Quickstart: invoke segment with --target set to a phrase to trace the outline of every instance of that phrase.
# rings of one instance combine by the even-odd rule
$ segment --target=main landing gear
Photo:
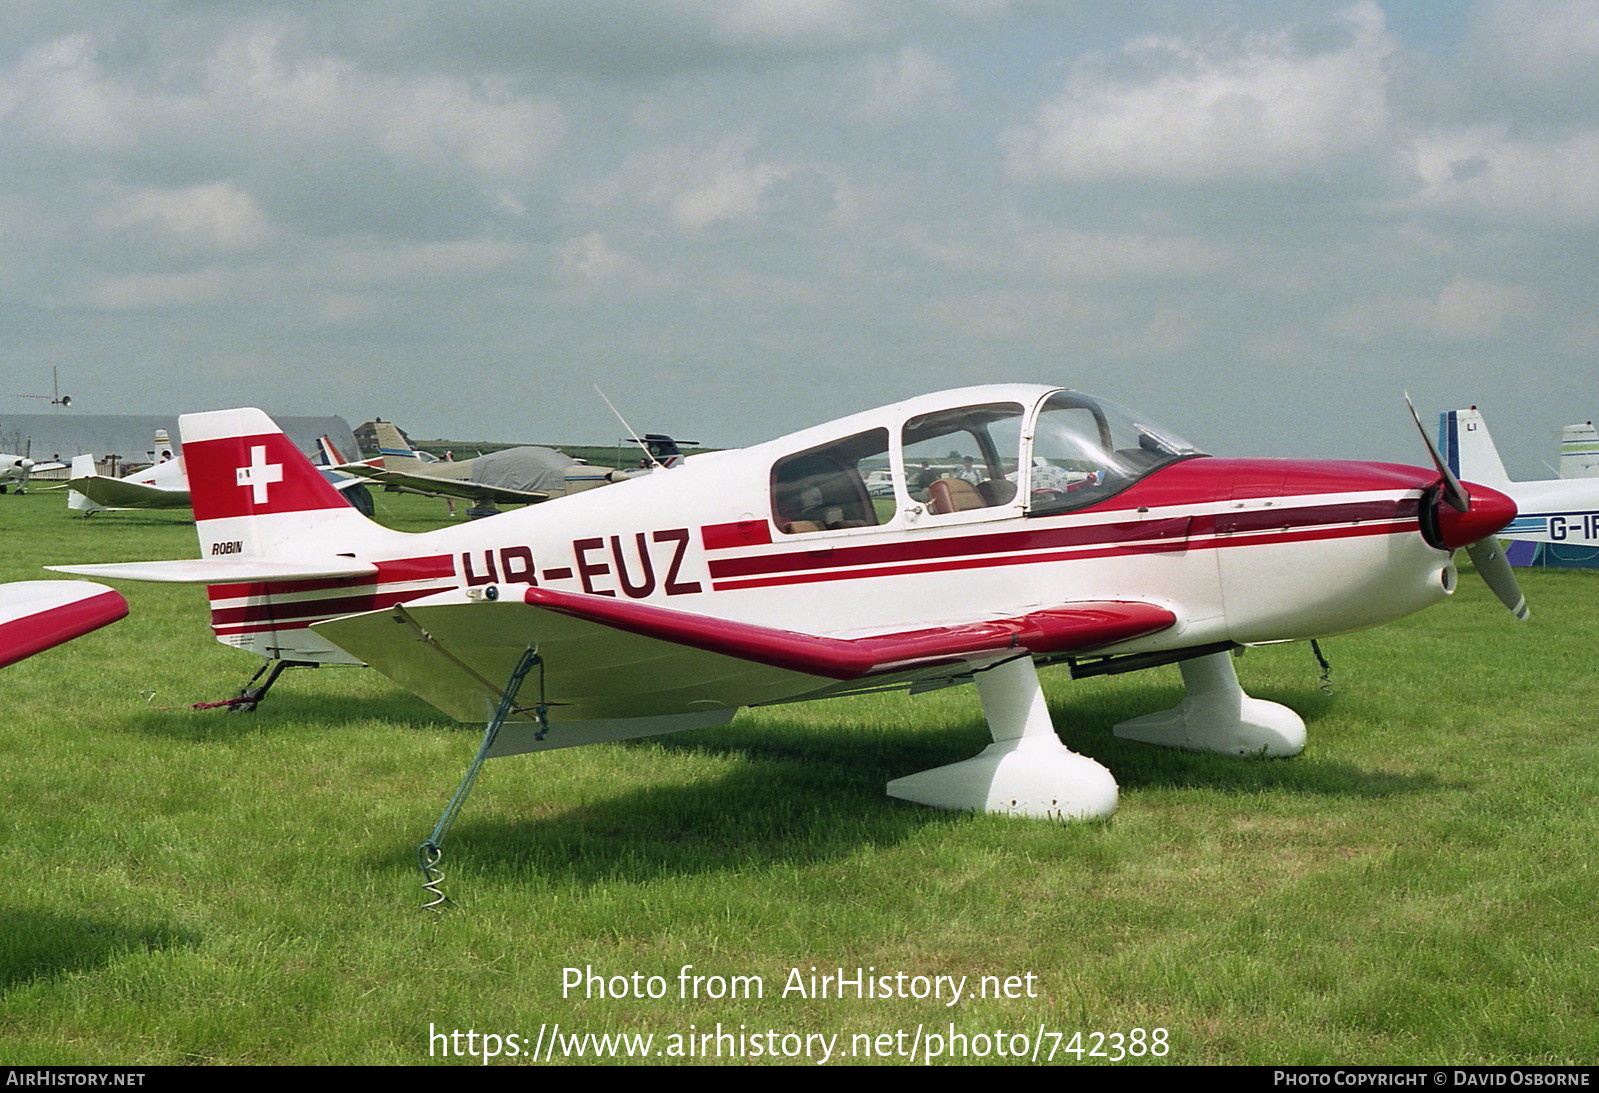
[[[994,742],[973,758],[893,780],[886,789],[890,796],[944,809],[988,812],[1063,820],[1107,818],[1115,811],[1119,794],[1112,774],[1097,761],[1068,750],[1055,733],[1031,657],[1023,656],[975,674],[980,698]],[[1282,705],[1248,696],[1240,687],[1228,652],[1220,652],[1180,662],[1186,695],[1174,708],[1119,723],[1113,730],[1118,737],[1177,749],[1235,755],[1283,757],[1299,754],[1305,743],[1305,727],[1298,714]]]
[[[1030,655],[1020,657],[975,674],[980,699],[994,742],[975,758],[907,776],[888,783],[888,795],[944,809],[993,812],[1051,819],[1092,819],[1109,817],[1115,810],[1119,793],[1114,778],[1102,764],[1067,749],[1055,733]]]

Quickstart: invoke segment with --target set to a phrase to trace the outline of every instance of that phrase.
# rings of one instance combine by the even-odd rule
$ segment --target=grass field
[[[1062,668],[1043,673],[1057,724],[1072,747],[1105,762],[1122,785],[1121,809],[1110,822],[1074,826],[938,812],[886,798],[890,778],[974,754],[988,740],[972,688],[745,711],[726,729],[493,761],[444,848],[449,911],[425,914],[414,857],[477,747],[480,729],[456,725],[370,671],[292,671],[252,716],[186,708],[233,695],[259,662],[211,640],[199,589],[133,584],[129,619],[0,674],[0,1064],[427,1063],[454,1049],[547,1050],[554,1033],[653,1035],[642,1062],[719,1049],[705,1034],[744,1034],[744,1053],[819,1062],[830,1036],[833,1062],[943,1049],[942,1060],[1008,1062],[1020,1050],[1072,1064],[1133,1047],[1142,1063],[1593,1063],[1599,1056],[1599,818],[1594,627],[1599,575],[1524,573],[1534,621],[1518,626],[1468,573],[1453,601],[1381,630],[1327,640],[1335,693],[1324,696],[1304,645],[1251,650],[1238,664],[1246,688],[1303,712],[1311,742],[1302,758],[1268,763],[1166,752],[1114,739],[1114,721],[1173,703],[1180,691],[1175,668],[1074,683]],[[69,518],[60,493],[0,497],[0,580],[43,578],[39,564],[191,556],[193,525],[168,513]],[[792,970],[967,978],[963,1000],[784,995]],[[620,977],[662,998],[598,998],[562,989],[567,967]],[[381,497],[380,517],[413,531],[430,525],[441,503]],[[680,998],[684,964],[710,993],[736,978],[763,997]],[[983,975],[1011,983],[1013,998],[973,998]]]

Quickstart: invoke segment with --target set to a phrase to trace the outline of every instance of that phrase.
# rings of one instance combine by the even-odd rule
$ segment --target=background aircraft
[[[69,489],[68,506],[70,510],[88,513],[110,510],[172,508],[188,508],[190,501],[187,478],[184,473],[181,459],[170,458],[120,478],[97,474],[94,455],[84,454],[74,457],[71,466],[72,475],[67,484]]]
[[[28,581],[0,584],[0,668],[122,618],[129,611],[126,601],[120,593],[101,585],[84,581]]]
[[[1036,674],[1037,664],[1067,664],[1075,675],[1110,674],[1179,662],[1187,695],[1176,707],[1119,724],[1117,735],[1160,745],[1238,755],[1293,755],[1304,747],[1305,725],[1291,709],[1243,693],[1230,656],[1239,646],[1304,639],[1387,622],[1446,598],[1456,586],[1453,549],[1469,546],[1501,598],[1516,606],[1520,594],[1491,537],[1516,511],[1502,493],[1457,482],[1433,450],[1434,470],[1378,463],[1211,458],[1122,408],[1077,392],[1033,385],[994,385],[928,395],[805,430],[754,448],[692,456],[678,468],[479,523],[405,535],[368,522],[344,505],[262,412],[248,408],[183,417],[202,559],[52,568],[105,577],[207,584],[217,640],[285,663],[367,663],[461,720],[481,720],[504,688],[516,699],[491,753],[544,750],[724,723],[741,707],[897,688],[915,692],[975,681],[994,743],[973,759],[894,780],[891,795],[940,807],[1063,817],[1107,816],[1116,806],[1116,781],[1101,764],[1068,750],[1054,732]],[[941,477],[918,500],[906,472],[933,452],[981,467],[981,481]],[[886,459],[896,478],[894,497],[872,499],[860,471]],[[507,682],[535,656],[538,674],[519,692]]]
[[[461,461],[441,460],[428,453],[415,450],[392,422],[376,421],[373,426],[380,443],[380,457],[357,464],[337,464],[339,470],[365,477],[389,488],[429,495],[466,498],[490,507],[498,503],[528,504],[579,492],[677,465],[683,458],[678,441],[669,435],[649,433],[622,441],[637,444],[644,453],[638,468],[614,469],[592,465],[551,448],[532,446],[517,447]]]
[[[1585,461],[1580,453],[1593,454],[1587,438],[1593,426],[1568,426],[1562,443],[1561,470],[1570,477],[1522,482],[1510,481],[1482,414],[1474,406],[1463,410],[1444,411],[1440,416],[1440,445],[1452,470],[1461,476],[1492,486],[1515,500],[1519,511],[1515,519],[1498,534],[1500,538],[1559,547],[1599,547],[1599,477],[1585,476]],[[1532,549],[1511,551],[1513,564],[1537,564],[1538,554]],[[1568,442],[1573,455],[1567,459]]]
[[[1563,479],[1599,478],[1599,433],[1591,421],[1563,427],[1559,463],[1559,476]]]
[[[464,498],[484,505],[529,504],[607,484],[620,476],[609,468],[591,467],[551,448],[527,446],[508,449],[462,461],[437,460],[413,449],[393,423],[379,420],[374,425],[381,451],[377,467],[369,463],[341,464],[338,469],[367,479],[388,488],[438,496]]]
[[[189,485],[181,457],[172,458],[163,434],[158,436],[157,450],[165,453],[168,458],[121,478],[97,474],[94,455],[79,455],[72,460],[72,477],[67,481],[69,509],[91,515],[97,512],[148,509],[188,508],[191,504]],[[361,479],[334,469],[332,463],[343,463],[329,437],[319,437],[317,454],[313,462],[320,472],[345,498],[348,503],[366,516],[373,515],[372,499]]]
[[[38,462],[31,459],[28,454],[19,455],[7,453],[0,453],[0,495],[11,489],[20,494],[25,492],[31,475],[36,471],[53,470],[63,468],[66,464],[52,461]],[[31,450],[31,439],[27,446]]]

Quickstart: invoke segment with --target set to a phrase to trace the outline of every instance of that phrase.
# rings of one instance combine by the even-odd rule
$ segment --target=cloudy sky
[[[1560,424],[1599,416],[1599,8],[1597,0],[1212,0],[451,0],[140,0],[8,0],[0,15],[0,417],[44,408],[14,395],[49,391],[52,366],[83,413],[160,413],[254,403],[276,413],[395,418],[418,436],[604,443],[620,433],[595,384],[637,425],[732,447],[925,390],[998,380],[1062,383],[1130,404],[1217,454],[1422,459],[1400,401],[1408,388],[1424,414],[1476,402],[1518,477],[1545,477]]]

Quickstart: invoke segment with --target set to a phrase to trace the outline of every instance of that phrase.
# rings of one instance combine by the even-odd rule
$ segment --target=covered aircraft
[[[199,560],[55,567],[95,576],[207,584],[216,639],[283,663],[366,663],[460,720],[479,721],[504,691],[507,717],[491,754],[539,751],[725,723],[742,707],[891,689],[924,690],[975,682],[994,742],[975,758],[893,780],[889,794],[928,805],[1053,817],[1105,817],[1117,804],[1116,780],[1100,763],[1068,750],[1054,732],[1036,668],[1056,664],[1081,677],[1179,663],[1187,694],[1175,707],[1118,724],[1117,735],[1158,745],[1234,755],[1295,755],[1305,744],[1304,722],[1288,707],[1248,697],[1239,686],[1230,654],[1243,645],[1299,640],[1385,623],[1447,598],[1456,587],[1455,549],[1472,546],[1503,600],[1518,603],[1514,579],[1490,545],[1516,509],[1499,491],[1457,482],[1433,452],[1434,466],[1210,457],[1146,419],[1085,393],[1039,385],[1000,384],[931,394],[827,423],[752,448],[697,455],[675,468],[482,522],[409,535],[374,525],[343,504],[264,414],[251,408],[189,415],[182,422],[201,548]],[[912,482],[912,469],[952,454],[976,473]],[[873,498],[860,469],[888,464],[893,493]]]
[[[415,451],[392,422],[374,422],[381,456],[376,467],[370,463],[344,464],[337,469],[368,479],[387,488],[430,495],[469,499],[482,505],[529,504],[607,484],[620,478],[611,468],[593,467],[550,448],[531,446],[513,448],[456,462],[433,459]]]

